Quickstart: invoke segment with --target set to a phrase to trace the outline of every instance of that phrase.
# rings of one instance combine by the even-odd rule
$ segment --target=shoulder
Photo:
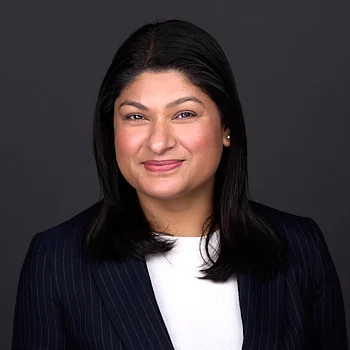
[[[287,258],[289,269],[293,275],[298,280],[300,285],[304,282],[309,281],[310,277],[314,282],[319,283],[322,281],[332,281],[332,284],[337,284],[337,273],[327,244],[323,234],[319,226],[312,218],[308,217],[300,216],[289,213],[257,203],[252,203],[254,210],[262,214],[270,220],[281,233],[285,244],[285,257]]]
[[[314,260],[318,257],[329,254],[326,242],[322,233],[317,223],[312,218],[298,215],[270,207],[260,203],[251,201],[251,203],[253,208],[257,213],[262,215],[269,220],[282,235],[284,239],[286,251],[290,258],[302,261],[306,259],[315,261]]]
[[[75,248],[80,249],[80,243],[86,228],[91,222],[101,207],[101,200],[91,206],[76,214],[72,217],[57,225],[35,234],[31,241],[31,245],[38,245],[38,243],[42,244],[45,248],[47,252],[61,250],[73,249]]]
[[[279,224],[283,223],[289,225],[294,226],[301,223],[307,222],[309,219],[308,217],[295,214],[294,214],[290,212],[283,211],[279,209],[271,207],[261,203],[253,201],[250,201],[251,204],[255,212],[264,216],[268,218],[274,222]]]
[[[48,271],[54,271],[56,274],[65,270],[65,265],[73,270],[73,262],[79,262],[80,266],[83,258],[81,239],[85,231],[85,227],[90,223],[101,206],[101,202],[99,202],[80,212],[69,219],[55,226],[34,235],[30,242],[22,265],[21,276],[21,280],[25,279],[29,281],[33,278],[37,281],[36,273],[38,267]],[[49,279],[46,283],[50,283]]]
[[[296,240],[301,236],[309,235],[311,226],[314,221],[309,217],[298,215],[288,212],[277,209],[257,202],[251,201],[252,209],[258,214],[269,220],[275,227],[277,229],[290,239],[292,244]]]

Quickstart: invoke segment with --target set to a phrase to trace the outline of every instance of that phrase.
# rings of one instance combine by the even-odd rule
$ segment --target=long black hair
[[[135,190],[125,179],[118,168],[114,145],[113,110],[115,101],[123,89],[141,73],[146,71],[157,72],[175,70],[185,75],[189,81],[206,93],[216,104],[220,113],[222,124],[230,129],[231,145],[223,149],[222,157],[215,176],[213,212],[203,225],[203,234],[207,231],[206,246],[208,254],[208,242],[216,227],[220,228],[220,247],[210,267],[202,270],[205,278],[215,281],[225,281],[233,274],[251,268],[263,279],[272,277],[281,263],[283,254],[283,242],[281,234],[268,219],[256,211],[249,195],[247,165],[247,144],[244,120],[234,78],[228,61],[218,42],[206,31],[189,22],[180,20],[168,20],[144,25],[129,36],[117,51],[103,80],[96,105],[93,127],[93,149],[103,198],[97,213],[86,230],[83,240],[88,256],[106,259],[122,259],[131,256],[141,258],[148,254],[163,253],[170,250],[174,243],[155,235],[141,207]]]

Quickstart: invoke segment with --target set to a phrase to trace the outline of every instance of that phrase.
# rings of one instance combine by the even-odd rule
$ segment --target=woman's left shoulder
[[[291,257],[293,256],[297,259],[301,259],[300,261],[319,258],[325,255],[328,256],[329,252],[323,233],[315,220],[310,217],[298,215],[275,208],[256,202],[251,202],[255,211],[267,218],[282,235],[284,239],[285,246]]]
[[[312,300],[314,291],[318,288],[327,293],[327,286],[331,286],[337,295],[341,295],[341,289],[337,271],[328,247],[324,236],[319,226],[312,218],[293,214],[260,204],[256,202],[254,209],[268,219],[281,234],[284,244],[284,252],[283,257],[287,265],[284,272],[289,284],[289,289],[294,290],[294,294],[298,292],[306,304]]]
[[[291,301],[289,308],[290,315],[296,315],[305,321],[307,328],[305,335],[309,344],[306,348],[319,349],[348,349],[346,326],[343,296],[339,278],[323,234],[318,225],[312,218],[289,213],[257,203],[254,203],[255,209],[269,219],[283,235],[285,243],[285,256],[288,262],[286,268],[282,270],[286,283],[286,299]],[[289,316],[291,326],[295,326],[295,320]]]

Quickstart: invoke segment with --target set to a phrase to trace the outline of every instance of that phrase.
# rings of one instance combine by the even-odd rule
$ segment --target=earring
[[[230,138],[230,135],[229,133],[226,137],[229,141]]]

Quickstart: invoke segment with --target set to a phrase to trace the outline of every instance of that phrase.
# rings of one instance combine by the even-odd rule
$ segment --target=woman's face
[[[183,74],[175,71],[167,71],[162,73],[146,72],[141,74],[121,92],[114,105],[114,125],[116,160],[121,172],[129,184],[136,189],[139,196],[161,199],[168,199],[184,197],[200,191],[208,192],[213,190],[215,174],[221,159],[223,146],[229,147],[230,142],[226,137],[229,130],[224,130],[221,123],[218,109],[213,101],[197,87],[190,83]],[[154,166],[154,161],[168,161],[166,165],[159,163]]]

